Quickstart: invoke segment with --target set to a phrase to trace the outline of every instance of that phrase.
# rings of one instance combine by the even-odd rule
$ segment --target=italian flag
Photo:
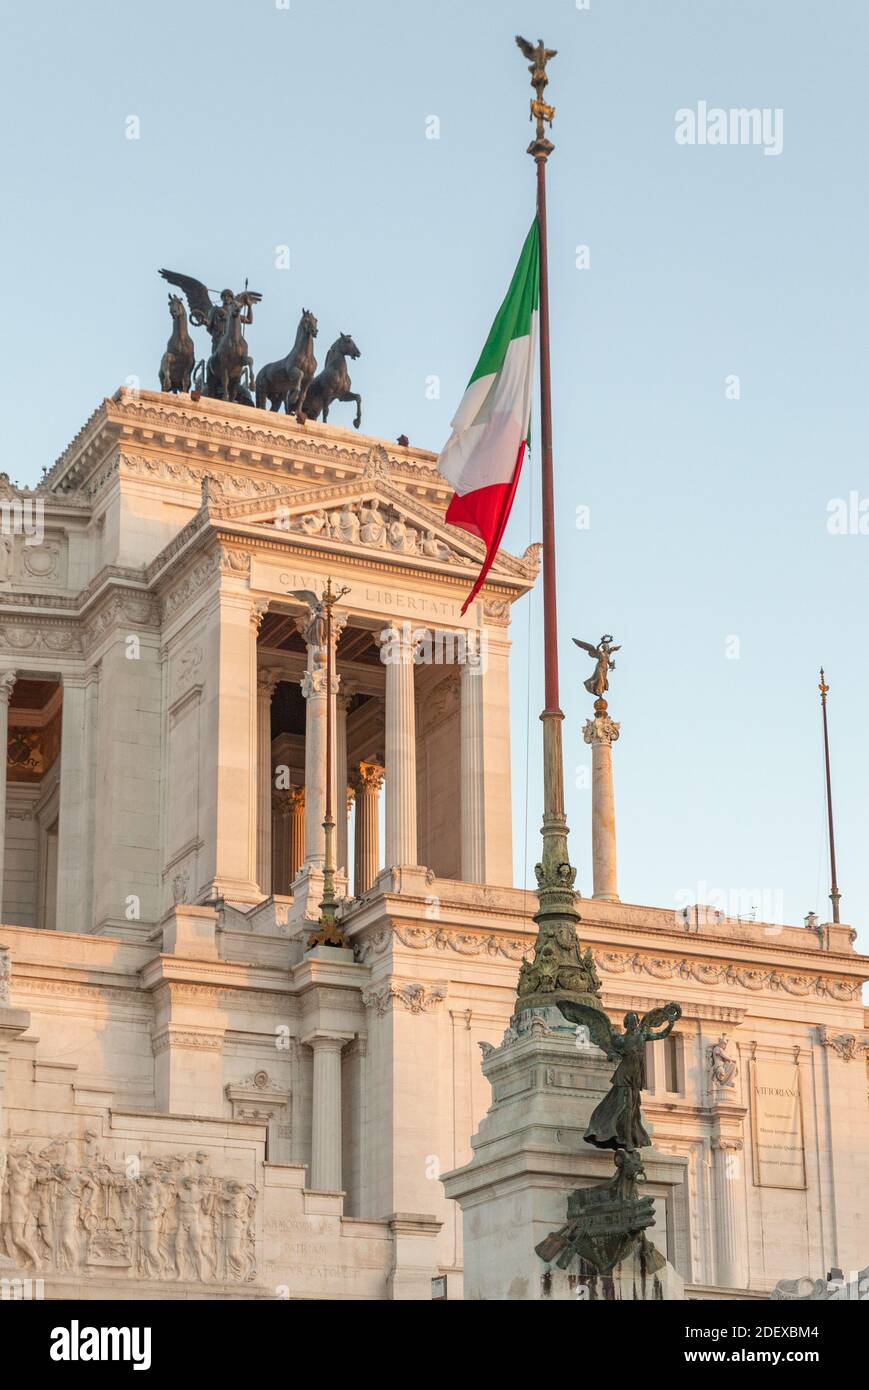
[[[539,232],[536,218],[524,245],[506,297],[496,317],[480,357],[452,423],[452,433],[438,460],[439,471],[456,490],[446,512],[447,521],[481,538],[486,543],[486,554],[481,571],[461,610],[463,614],[483,584],[500,545],[511,510],[529,438],[534,366],[539,310]]]

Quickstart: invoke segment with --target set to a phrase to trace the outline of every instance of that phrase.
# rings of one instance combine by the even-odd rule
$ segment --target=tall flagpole
[[[556,110],[542,99],[548,80],[545,67],[557,51],[547,50],[542,40],[535,46],[517,35],[516,43],[530,62],[531,84],[536,94],[530,104],[531,118],[536,121],[536,133],[527,150],[536,163],[537,208],[540,266],[539,304],[544,632],[545,705],[540,717],[543,725],[544,778],[543,848],[541,861],[535,868],[539,908],[535,914],[538,930],[533,959],[522,963],[517,990],[519,1011],[556,1005],[561,998],[601,1008],[600,983],[589,951],[582,953],[576,933],[580,918],[575,905],[574,881],[577,874],[568,857],[568,827],[565,818],[562,737],[563,714],[559,702],[554,479],[552,433],[546,184],[546,165],[554,146],[545,134],[545,124],[551,125]]]
[[[825,681],[824,669],[821,667],[819,688],[821,695],[825,763],[826,793],[831,883],[830,897],[832,905],[833,923],[838,924],[840,920],[839,905],[841,895],[838,888],[835,849],[834,824],[832,801],[830,761],[826,699],[829,688]]]

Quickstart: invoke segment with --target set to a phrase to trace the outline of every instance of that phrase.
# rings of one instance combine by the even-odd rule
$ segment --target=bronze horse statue
[[[188,323],[186,311],[182,300],[178,295],[170,294],[168,299],[173,325],[173,330],[161,361],[159,375],[162,392],[189,392],[195,357],[194,345],[188,331]]]
[[[314,354],[313,341],[318,331],[317,319],[310,310],[303,308],[294,343],[289,353],[282,359],[265,365],[257,375],[255,384],[256,406],[264,410],[267,401],[272,412],[278,412],[282,403],[287,414],[295,411],[301,424],[305,397],[317,366]]]
[[[209,397],[242,404],[253,404],[248,390],[253,384],[253,358],[248,354],[247,344],[242,331],[244,296],[239,296],[228,301],[226,305],[225,329],[207,363],[206,387],[205,394]],[[205,365],[204,361],[197,366],[197,387],[201,390],[203,369]]]
[[[336,401],[343,402],[355,401],[357,409],[353,428],[360,429],[362,414],[362,397],[350,390],[351,382],[346,363],[347,356],[356,359],[362,354],[350,335],[342,333],[328,350],[324,370],[315,377],[308,388],[304,403],[304,417],[316,420],[322,412],[322,420],[326,423],[330,406]]]

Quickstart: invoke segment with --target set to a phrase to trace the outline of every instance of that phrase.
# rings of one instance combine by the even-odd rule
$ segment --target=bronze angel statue
[[[642,1122],[640,1094],[646,1086],[645,1043],[666,1039],[682,1014],[682,1008],[674,1002],[647,1012],[642,1018],[633,1010],[624,1016],[624,1033],[614,1030],[605,1013],[582,1003],[562,999],[557,1002],[561,1012],[570,1022],[587,1027],[592,1040],[605,1052],[609,1060],[618,1062],[609,1092],[593,1111],[584,1138],[596,1147],[615,1150],[636,1150],[650,1145],[652,1141]]]
[[[580,639],[573,638],[575,644],[587,652],[597,663],[595,673],[584,682],[585,689],[600,700],[608,689],[608,673],[617,668],[611,654],[621,649],[620,645],[612,645],[612,635],[604,634],[601,638],[599,644],[595,646]]]
[[[221,291],[218,303],[213,303],[207,286],[193,277],[162,268],[159,273],[166,280],[182,290],[188,302],[191,323],[196,327],[205,326],[211,338],[212,348],[205,373],[205,393],[208,397],[246,404],[254,404],[250,391],[254,382],[252,357],[248,353],[242,327],[253,323],[252,305],[261,301],[262,294],[247,289],[236,295],[230,288]],[[197,366],[198,384],[201,389],[204,363]],[[241,381],[246,374],[246,385]]]

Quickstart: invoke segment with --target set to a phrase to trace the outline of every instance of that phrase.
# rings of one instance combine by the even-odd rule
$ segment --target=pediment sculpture
[[[410,524],[395,506],[383,503],[377,496],[360,500],[348,500],[331,510],[322,507],[291,516],[281,515],[274,523],[277,528],[312,538],[329,540],[355,547],[359,546],[454,563],[467,563],[467,558],[446,544],[432,529]]]

